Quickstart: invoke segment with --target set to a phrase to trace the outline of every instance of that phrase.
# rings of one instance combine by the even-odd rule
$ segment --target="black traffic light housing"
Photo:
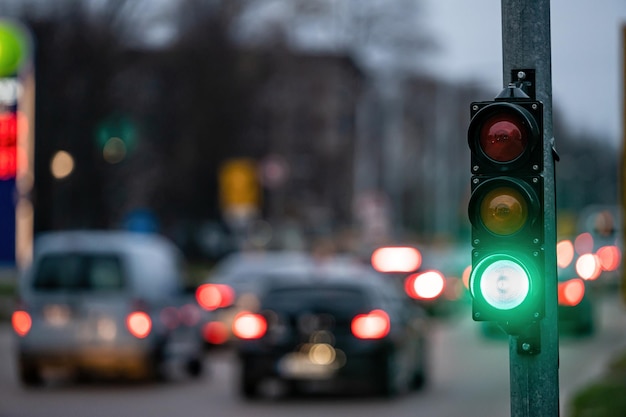
[[[471,152],[472,192],[468,209],[468,213],[472,226],[472,272],[470,278],[470,291],[473,297],[472,314],[475,321],[494,321],[509,334],[519,334],[537,323],[545,314],[544,197],[544,165],[543,104],[529,96],[526,91],[534,92],[532,80],[521,80],[508,86],[492,101],[473,102],[470,106],[471,119],[468,130],[468,144]]]

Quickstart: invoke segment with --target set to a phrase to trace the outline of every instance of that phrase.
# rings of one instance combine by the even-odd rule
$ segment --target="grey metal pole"
[[[511,417],[546,417],[559,415],[558,346],[556,249],[556,212],[553,147],[551,58],[550,0],[501,0],[502,11],[503,84],[505,88],[511,80],[514,69],[535,69],[535,98],[544,104],[544,159],[545,257],[546,261],[545,288],[546,299],[545,316],[540,322],[539,329],[541,344],[541,352],[535,355],[519,355],[517,351],[518,345],[517,336],[509,336],[510,363]]]

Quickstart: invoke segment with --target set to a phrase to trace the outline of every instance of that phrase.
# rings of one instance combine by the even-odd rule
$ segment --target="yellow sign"
[[[260,204],[261,194],[257,173],[257,168],[256,164],[253,160],[244,158],[227,160],[221,167],[219,174],[219,184],[220,202],[222,209],[227,209],[239,206],[252,206],[256,207]]]

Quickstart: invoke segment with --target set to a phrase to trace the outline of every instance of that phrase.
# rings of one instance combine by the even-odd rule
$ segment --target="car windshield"
[[[122,289],[125,284],[120,257],[113,254],[50,254],[41,259],[36,270],[33,285],[34,289],[41,291],[114,291]]]

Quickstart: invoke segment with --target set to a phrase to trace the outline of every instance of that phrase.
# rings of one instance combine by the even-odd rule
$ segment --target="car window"
[[[322,308],[326,311],[341,315],[352,315],[364,309],[367,309],[369,304],[366,294],[357,289],[345,288],[321,287],[304,287],[300,288],[293,288],[277,289],[268,293],[264,301],[264,305],[269,308],[279,310],[288,313],[310,310],[314,310]]]
[[[43,291],[102,291],[121,290],[125,285],[121,262],[118,256],[106,254],[51,254],[43,257],[35,269],[35,276],[33,282],[33,289]]]

